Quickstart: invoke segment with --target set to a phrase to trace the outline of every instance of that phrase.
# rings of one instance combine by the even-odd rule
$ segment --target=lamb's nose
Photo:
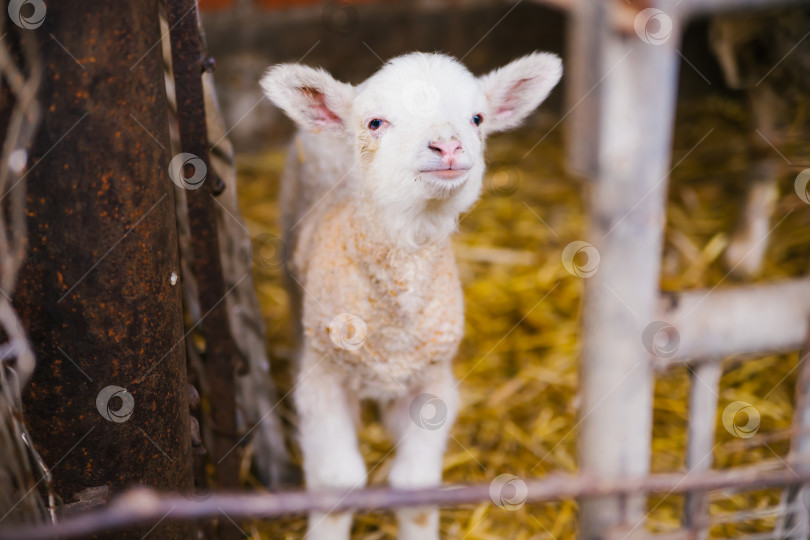
[[[444,158],[453,156],[455,152],[461,148],[461,144],[460,141],[454,139],[447,141],[434,141],[429,143],[429,148],[433,151],[439,154]]]

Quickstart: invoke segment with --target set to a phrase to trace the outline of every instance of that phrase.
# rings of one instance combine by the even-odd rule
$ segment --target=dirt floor
[[[466,336],[454,367],[461,384],[462,408],[445,457],[444,479],[448,482],[480,482],[508,472],[524,479],[557,471],[575,472],[578,410],[578,361],[583,280],[568,274],[561,264],[561,250],[571,241],[584,239],[586,182],[567,175],[564,168],[561,130],[554,115],[539,113],[529,125],[511,134],[494,136],[489,142],[489,169],[484,197],[463,219],[454,243],[466,300]],[[666,238],[661,281],[665,290],[734,285],[740,281],[729,275],[721,260],[744,192],[749,159],[746,146],[751,129],[744,104],[732,98],[714,96],[680,106],[674,147],[672,181],[668,205]],[[797,354],[761,358],[744,364],[728,359],[721,383],[714,465],[719,468],[784,457],[789,449],[785,432],[791,420]],[[442,538],[495,539],[573,538],[576,532],[577,503],[568,500],[507,511],[489,503],[442,510]],[[802,274],[810,262],[810,208],[795,195],[792,181],[800,169],[780,180],[781,193],[761,282]],[[659,375],[656,386],[652,469],[657,472],[683,471],[689,376],[685,368]],[[285,151],[279,147],[260,154],[239,156],[241,206],[252,236],[267,233],[279,235],[277,196]],[[291,350],[287,303],[278,265],[255,267],[258,293],[266,321],[274,372],[282,395],[289,390]],[[383,483],[390,464],[392,445],[369,407],[360,437],[372,484]],[[753,404],[761,414],[760,430],[752,439],[737,439],[724,430],[719,417],[726,405],[738,399]],[[683,502],[680,496],[650,497],[648,528],[656,532],[677,528]],[[777,503],[778,490],[713,497],[712,514]],[[254,538],[302,538],[305,524],[301,517],[244,525]],[[372,539],[393,538],[396,530],[392,514],[358,515],[353,538]],[[713,527],[712,537],[741,535],[773,526],[772,519]],[[296,422],[289,402],[283,404],[284,416],[291,426]],[[245,484],[258,487],[249,473]]]

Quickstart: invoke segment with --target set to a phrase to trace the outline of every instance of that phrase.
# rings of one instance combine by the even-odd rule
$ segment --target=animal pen
[[[197,530],[207,538],[242,538],[237,521],[275,518],[309,511],[378,510],[433,504],[447,507],[491,501],[505,511],[530,503],[577,499],[580,538],[705,538],[717,522],[771,519],[769,527],[747,537],[804,539],[810,536],[810,390],[810,281],[803,277],[762,284],[661,293],[660,281],[671,158],[682,31],[693,17],[791,4],[777,0],[662,0],[649,2],[545,0],[568,16],[566,70],[567,166],[588,181],[587,211],[589,227],[583,241],[565,248],[562,264],[585,281],[579,389],[578,473],[515,477],[412,491],[373,487],[341,492],[237,492],[244,439],[253,438],[256,474],[265,486],[290,485],[289,461],[275,407],[278,397],[269,380],[264,325],[253,287],[250,248],[280,250],[277,237],[249,238],[237,203],[233,148],[219,111],[213,81],[214,62],[206,53],[195,0],[48,3],[10,1],[0,59],[4,140],[0,173],[2,204],[0,324],[5,334],[0,375],[0,539],[75,538],[101,534],[111,538],[188,538]],[[723,359],[800,350],[788,455],[742,467],[712,468]],[[657,377],[680,365],[690,371],[686,467],[682,473],[651,473],[654,386]],[[657,535],[644,528],[653,496],[685,494],[680,529]],[[717,515],[709,511],[711,495],[780,488],[778,503]],[[759,426],[759,412],[739,400],[723,410],[722,424],[746,442]],[[807,170],[795,180],[798,197],[809,204]],[[129,402],[150,413],[132,429]],[[62,167],[63,182],[49,181],[56,167]],[[112,385],[119,380],[134,381],[126,388]]]

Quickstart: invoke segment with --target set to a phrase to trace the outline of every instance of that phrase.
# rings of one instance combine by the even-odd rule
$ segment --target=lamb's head
[[[272,67],[261,81],[267,96],[302,128],[311,131],[329,131],[349,139],[354,149],[361,196],[385,215],[386,228],[406,243],[423,243],[447,234],[455,228],[459,214],[469,208],[480,194],[484,169],[484,142],[488,134],[515,127],[542,102],[561,77],[562,67],[559,57],[546,53],[533,53],[481,77],[475,77],[455,59],[441,54],[412,53],[392,59],[374,75],[356,87],[336,80],[324,71],[300,65],[284,64]]]

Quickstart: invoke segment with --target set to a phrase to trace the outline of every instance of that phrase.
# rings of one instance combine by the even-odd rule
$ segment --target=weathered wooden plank
[[[662,367],[695,359],[706,359],[718,361],[727,356],[739,354],[760,354],[798,350],[802,345],[810,312],[810,279],[793,279],[770,284],[670,293],[663,295],[659,301],[657,319],[673,325],[679,340],[677,347],[664,357],[656,358],[657,364]]]
[[[806,334],[799,361],[799,368],[794,399],[795,407],[792,425],[794,434],[791,440],[791,446],[788,461],[797,472],[805,472],[810,470],[810,406],[810,361],[810,327],[808,327]],[[805,484],[788,487],[784,490],[782,495],[785,506],[793,510],[788,512],[783,522],[785,526],[784,537],[790,540],[806,539],[810,534],[810,485]],[[809,318],[804,320],[806,325],[810,322]]]
[[[592,83],[578,104],[587,114],[575,113],[571,142],[591,141],[572,165],[593,175],[588,207],[590,224],[587,239],[602,256],[597,272],[587,280],[581,369],[582,402],[579,462],[583,473],[602,478],[628,478],[649,474],[653,379],[650,360],[641,340],[646,326],[653,322],[657,308],[660,260],[677,78],[678,59],[675,48],[679,29],[673,29],[670,39],[652,43],[613,25],[609,8],[617,8],[613,3],[579,2],[575,16],[571,70],[576,74],[591,72],[585,85]],[[592,498],[581,501],[581,538],[605,539],[613,528],[642,528],[645,515],[645,497],[640,496]],[[595,131],[595,139],[587,132]]]
[[[713,452],[715,444],[715,430],[719,380],[722,374],[722,365],[715,363],[703,363],[695,367],[691,374],[688,438],[686,464],[689,474],[703,474],[711,469],[713,462]],[[704,539],[708,536],[707,522],[708,516],[708,494],[703,491],[690,491],[686,495],[683,523],[695,540]]]

